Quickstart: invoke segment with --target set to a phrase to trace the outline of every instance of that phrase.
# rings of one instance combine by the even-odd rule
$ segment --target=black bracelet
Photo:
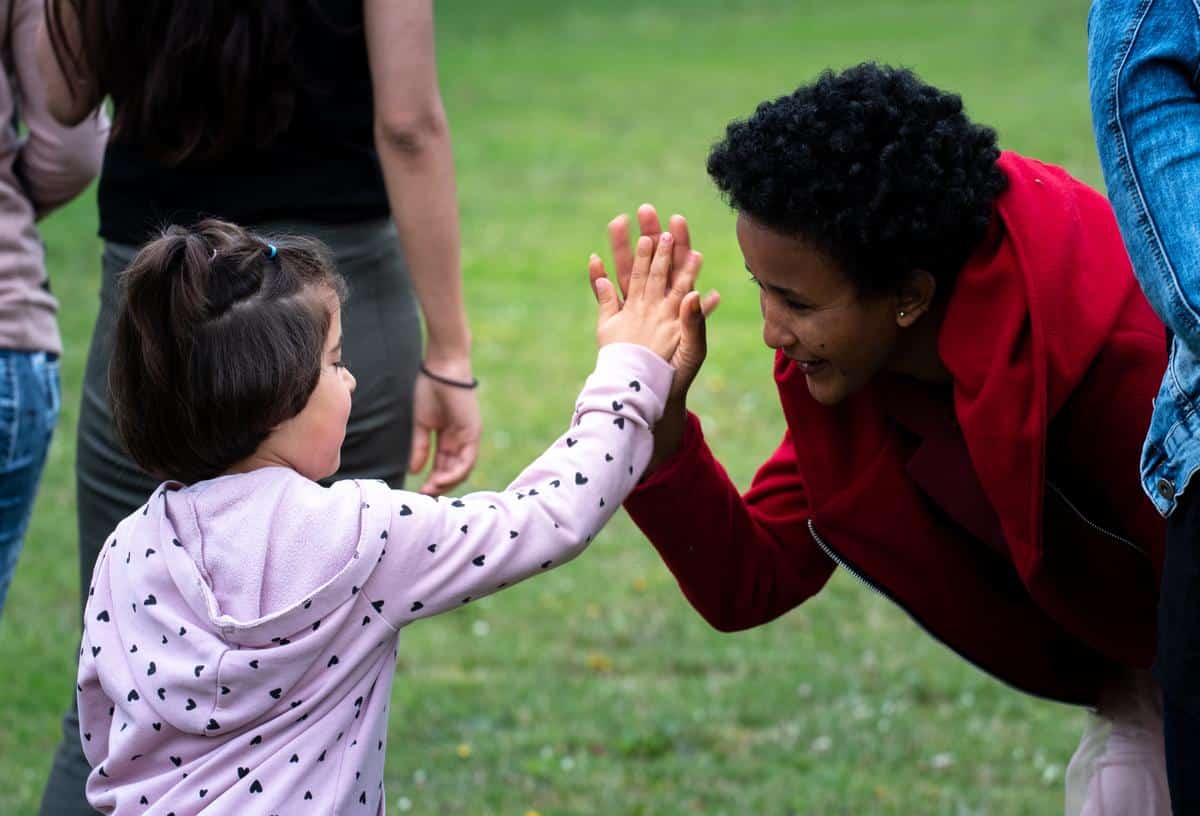
[[[449,378],[435,374],[429,370],[423,362],[419,366],[419,372],[434,381],[448,386],[465,389],[474,389],[478,387],[479,383],[478,379],[473,377],[469,382]]]

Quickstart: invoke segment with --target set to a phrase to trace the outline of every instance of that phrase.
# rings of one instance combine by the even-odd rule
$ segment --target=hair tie
[[[277,253],[277,249],[275,245],[269,243],[267,244],[268,250],[268,258],[272,259],[276,258]]]

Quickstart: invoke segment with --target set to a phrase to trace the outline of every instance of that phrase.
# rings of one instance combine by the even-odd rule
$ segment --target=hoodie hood
[[[156,718],[183,732],[199,735],[218,735],[263,718],[285,698],[330,645],[340,629],[339,607],[349,614],[351,589],[365,583],[384,543],[361,532],[387,526],[386,510],[375,511],[380,518],[365,526],[361,517],[372,512],[368,501],[347,501],[344,491],[359,492],[356,482],[342,482],[328,490],[300,477],[280,479],[279,469],[270,468],[188,486],[167,482],[158,489],[142,511],[123,521],[96,567],[95,593],[138,600],[117,606],[92,598],[88,608],[94,622],[109,625],[121,647],[128,689],[108,689],[112,697],[151,706]],[[286,513],[263,512],[264,507],[289,507]],[[274,547],[247,545],[247,541],[276,542]]]

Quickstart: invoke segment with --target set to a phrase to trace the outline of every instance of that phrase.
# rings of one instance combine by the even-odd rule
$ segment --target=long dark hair
[[[82,77],[114,102],[112,139],[138,143],[152,158],[166,165],[219,159],[240,148],[262,149],[289,125],[296,108],[297,91],[303,80],[294,56],[296,0],[46,0],[46,28],[61,70],[68,76]],[[75,17],[78,26],[66,27],[67,15]]]
[[[173,225],[143,247],[125,272],[109,370],[109,389],[117,435],[135,461],[151,475],[189,483],[217,476],[252,454],[275,426],[301,412],[317,383],[326,336],[331,322],[331,309],[345,298],[345,285],[324,245],[312,238],[261,236],[229,223],[208,219],[189,229]]]

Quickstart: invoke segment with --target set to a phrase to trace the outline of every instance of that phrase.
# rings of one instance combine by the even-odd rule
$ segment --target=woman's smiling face
[[[863,296],[850,278],[830,258],[799,239],[765,228],[743,214],[739,214],[736,230],[747,268],[760,291],[764,341],[769,348],[780,350],[805,374],[809,392],[823,405],[835,405],[864,386],[889,363],[898,345],[899,333],[897,298],[890,296]]]

